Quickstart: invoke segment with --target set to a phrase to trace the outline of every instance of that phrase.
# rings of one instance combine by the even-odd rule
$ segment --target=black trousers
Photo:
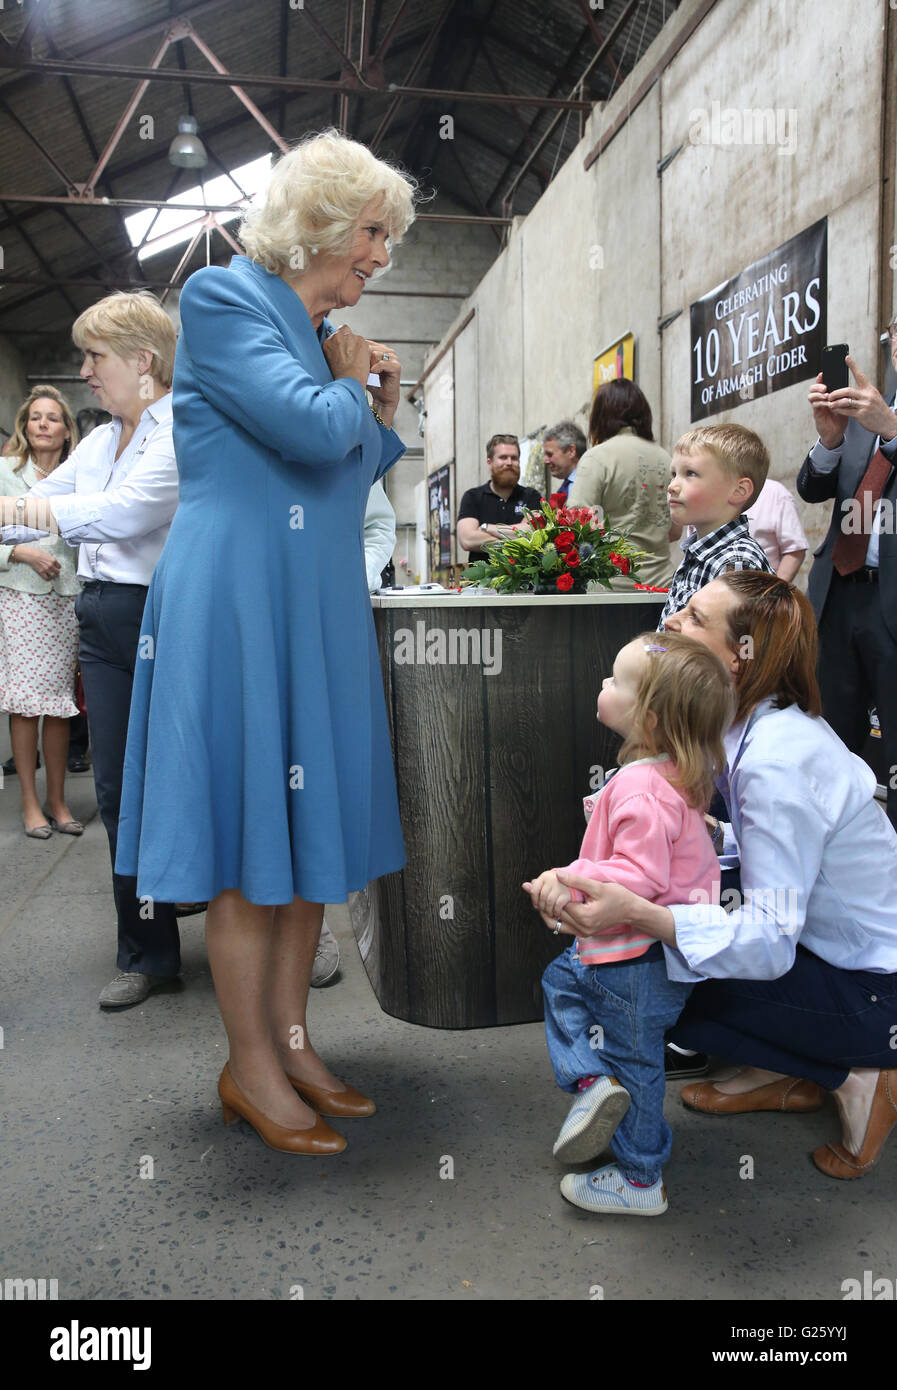
[[[84,755],[88,748],[89,737],[88,724],[85,716],[80,713],[70,718],[70,730],[69,753],[70,757],[76,754]]]
[[[180,970],[179,935],[174,905],[152,901],[141,904],[137,896],[137,878],[115,874],[117,835],[133,676],[147,587],[94,580],[85,584],[74,605],[80,628],[79,656],[87,710],[98,808],[109,839],[118,925],[118,970],[170,978]]]
[[[868,709],[876,706],[881,727],[882,750],[889,783],[897,771],[897,644],[883,622],[879,584],[845,580],[833,570],[830,588],[819,625],[820,653],[817,673],[822,697],[824,717],[849,749],[859,755],[868,737]],[[897,830],[897,791],[889,787],[887,812],[891,822]]]

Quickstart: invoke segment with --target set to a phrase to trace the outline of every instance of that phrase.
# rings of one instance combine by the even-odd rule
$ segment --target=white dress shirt
[[[732,821],[725,829],[724,855],[736,851],[740,860],[743,905],[727,913],[724,905],[695,903],[672,907],[678,948],[664,945],[669,978],[695,981],[703,978],[774,979],[786,974],[794,962],[797,942],[833,966],[849,970],[897,973],[897,834],[874,799],[875,775],[865,762],[850,752],[822,718],[813,718],[794,705],[778,711],[768,699],[724,737],[728,763],[721,784]],[[732,866],[733,858],[723,858],[720,867]]]
[[[818,438],[816,443],[810,452],[810,459],[815,473],[824,474],[831,472],[838,463],[841,455],[840,447],[830,451]],[[879,545],[881,506],[880,500],[875,507],[865,562],[866,567],[877,568],[879,563]],[[893,464],[897,459],[897,436],[887,442],[877,436],[871,458],[880,449],[886,458]],[[897,395],[890,403],[891,410],[897,408]]]
[[[392,557],[396,544],[396,514],[386,494],[382,482],[378,480],[373,486],[368,499],[364,520],[364,549],[368,588],[371,593],[379,591],[381,584],[381,573]]]
[[[77,574],[82,581],[99,580],[148,586],[166,539],[178,502],[178,475],[172,438],[172,395],[170,391],[143,411],[133,436],[119,458],[115,459],[123,425],[119,417],[94,429],[50,475],[30,488],[25,497],[47,497],[62,538],[71,546],[80,546]],[[8,544],[35,540],[48,533],[20,526],[3,526],[1,539]]]

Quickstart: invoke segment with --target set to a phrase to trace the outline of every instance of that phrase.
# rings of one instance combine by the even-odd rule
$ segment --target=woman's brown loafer
[[[825,1095],[824,1089],[816,1083],[803,1079],[787,1077],[740,1094],[731,1095],[720,1091],[712,1081],[688,1084],[681,1090],[681,1099],[686,1106],[714,1116],[762,1111],[809,1113],[821,1108]]]
[[[897,1122],[897,1069],[880,1071],[862,1148],[858,1155],[851,1154],[842,1144],[831,1144],[820,1147],[812,1155],[814,1164],[826,1175],[843,1180],[861,1177],[873,1167],[880,1157],[888,1135]]]

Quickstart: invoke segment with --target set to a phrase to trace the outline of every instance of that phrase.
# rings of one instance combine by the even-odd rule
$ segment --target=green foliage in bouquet
[[[611,587],[610,580],[619,574],[637,578],[639,560],[644,556],[623,534],[596,521],[590,508],[568,508],[563,494],[556,493],[542,502],[541,513],[525,509],[524,516],[532,528],[490,548],[488,558],[468,565],[461,582],[464,586],[474,585],[490,587],[501,593],[532,592],[537,594],[584,593]]]

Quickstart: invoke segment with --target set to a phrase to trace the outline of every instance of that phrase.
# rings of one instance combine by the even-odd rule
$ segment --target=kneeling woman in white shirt
[[[179,972],[179,937],[173,904],[138,902],[135,879],[114,874],[123,769],[134,668],[147,589],[178,503],[178,476],[172,439],[172,378],[176,339],[173,325],[156,298],[146,291],[111,294],[83,312],[72,327],[74,342],[85,353],[80,375],[92,389],[98,406],[112,414],[112,421],[93,430],[51,474],[21,497],[0,496],[2,539],[7,544],[33,540],[45,534],[61,535],[70,546],[79,546],[77,576],[83,586],[74,606],[79,625],[79,656],[88,717],[98,806],[109,840],[118,923],[118,976],[102,991],[99,1001],[103,1008],[123,1008],[140,1002],[156,983]],[[152,660],[152,651],[138,654]]]
[[[723,867],[740,860],[742,901],[734,910],[698,901],[668,908],[656,906],[615,885],[565,876],[588,900],[563,912],[564,926],[588,937],[612,924],[628,923],[663,942],[670,979],[699,981],[670,1037],[677,1043],[745,1065],[730,1081],[686,1085],[681,1096],[693,1108],[716,1114],[764,1110],[818,1110],[826,1090],[833,1093],[842,1121],[842,1143],[825,1145],[812,1154],[817,1168],[834,1178],[859,1178],[874,1165],[897,1118],[897,1075],[892,1030],[897,1014],[897,834],[874,799],[875,775],[861,759],[851,754],[823,719],[815,675],[817,640],[815,619],[806,596],[773,575],[746,571],[729,573],[701,589],[667,626],[708,644],[730,669],[739,698],[736,720],[725,739],[727,765],[721,787],[732,821],[724,827]]]

